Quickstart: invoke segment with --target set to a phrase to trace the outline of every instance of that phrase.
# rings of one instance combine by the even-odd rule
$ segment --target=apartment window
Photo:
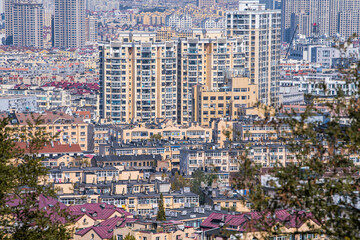
[[[76,172],[75,175],[76,177],[80,177],[80,172]]]
[[[123,235],[117,235],[117,240],[123,240]]]
[[[85,132],[81,132],[80,134],[81,136],[85,136],[87,134]]]

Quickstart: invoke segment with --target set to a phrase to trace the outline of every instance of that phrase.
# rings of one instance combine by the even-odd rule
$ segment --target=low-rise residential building
[[[35,131],[35,128],[44,128],[46,132],[50,133],[50,136],[54,137],[54,141],[58,142],[61,144],[79,144],[82,151],[87,151],[92,149],[92,125],[83,121],[83,119],[74,117],[69,115],[62,112],[52,111],[47,111],[41,114],[39,113],[30,113],[26,112],[22,113],[17,113],[9,114],[11,121],[10,127],[20,130],[27,127],[29,121],[33,123],[38,117],[41,120],[39,125],[34,127],[33,129],[28,129]]]
[[[165,209],[175,209],[183,207],[199,207],[199,196],[196,194],[186,190],[176,191],[170,191],[162,192],[158,190],[154,192],[147,191],[145,187],[143,192],[133,192],[114,194],[104,194],[100,196],[101,202],[106,202],[106,203],[124,206],[126,210],[132,213],[140,215],[144,215],[148,214],[152,216],[152,215],[156,215],[159,201],[160,201],[160,193],[164,194],[163,195],[164,201],[164,205]]]
[[[246,198],[246,190],[241,190],[243,191],[237,190],[237,191],[230,188],[227,188],[223,186],[218,186],[217,188],[207,187],[201,189],[204,195],[205,203],[211,206],[218,206],[222,209],[234,212],[251,212],[251,206],[250,202]]]
[[[171,221],[157,222],[148,220],[144,220],[128,218],[124,218],[116,217],[118,218],[113,218],[98,224],[91,226],[80,231],[76,232],[74,240],[88,240],[86,239],[103,240],[117,239],[119,240],[124,239],[128,235],[135,237],[135,239],[153,240],[168,239],[182,239],[186,240],[195,239],[194,237],[195,229],[190,227],[185,227],[183,223],[179,221]]]
[[[250,141],[256,141],[258,142],[270,140],[277,140],[280,135],[288,133],[291,130],[289,126],[283,125],[278,128],[275,128],[274,125],[268,124],[257,124],[249,123],[251,124],[243,123],[239,122],[236,126],[236,130],[235,130],[238,134],[238,138],[239,140]]]
[[[206,86],[202,86],[198,85],[194,87],[194,120],[198,122],[204,126],[210,126],[210,121],[215,119],[224,118],[229,118],[234,119],[238,118],[239,108],[245,108],[253,106],[257,101],[257,85],[249,83],[249,79],[244,77],[235,77],[231,78],[224,88],[220,88],[219,91],[208,90]]]
[[[79,166],[82,162],[86,160],[81,149],[79,144],[62,144],[59,142],[55,142],[51,141],[49,144],[45,144],[42,148],[38,149],[36,153],[38,157],[42,157],[42,164],[47,167],[56,167],[63,166],[61,167],[70,166]],[[24,150],[24,154],[33,154],[29,150],[27,142],[17,142],[15,147]]]
[[[13,96],[4,96],[0,97],[0,112],[4,111],[7,112],[26,112],[26,111],[30,112],[34,112],[38,111],[37,103],[36,98],[35,96],[29,96],[15,95]]]
[[[276,210],[275,213],[269,211],[265,212],[253,212],[238,214],[231,214],[213,213],[201,224],[201,228],[203,229],[206,239],[212,240],[217,239],[222,240],[229,239],[229,235],[241,237],[241,239],[247,240],[262,239],[266,238],[273,239],[318,239],[322,240],[328,238],[324,235],[318,233],[321,227],[321,223],[310,213],[303,211],[298,212],[290,210]],[[272,235],[267,231],[266,227],[269,227],[277,225],[281,227],[281,233]],[[220,230],[220,228],[225,229],[227,234],[223,234]],[[258,223],[265,221],[269,221],[263,225]]]
[[[180,150],[180,173],[187,175],[191,175],[194,171],[199,170],[205,171],[205,172],[213,170],[219,171],[230,172],[234,172],[238,171],[239,167],[238,160],[236,156],[240,154],[239,150],[219,149],[214,149],[210,150],[204,149],[198,149],[194,150]]]
[[[141,154],[143,155],[124,155],[118,156],[114,155],[102,156],[94,156],[92,159],[92,165],[95,166],[123,166],[126,168],[130,168],[146,170],[151,170],[155,168],[157,161],[161,161],[161,156],[157,154],[158,155]]]
[[[210,142],[212,139],[212,132],[211,128],[207,127],[199,126],[198,124],[194,123],[187,127],[182,127],[184,126],[174,124],[170,119],[159,126],[153,126],[147,127],[146,124],[139,124],[138,126],[127,128],[120,129],[121,139],[123,143],[128,143],[133,141],[137,141],[148,140],[152,138],[159,139],[165,139],[172,140],[174,139],[181,140],[198,139],[204,142]]]

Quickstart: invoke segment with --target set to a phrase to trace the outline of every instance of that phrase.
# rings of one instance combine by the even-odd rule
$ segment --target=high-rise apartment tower
[[[244,47],[246,68],[249,71],[250,83],[258,85],[258,100],[263,103],[269,105],[278,103],[278,87],[280,54],[281,38],[281,10],[265,10],[265,5],[259,4],[259,0],[241,0],[239,4],[239,11],[230,11],[226,13],[227,33],[228,36],[235,36],[242,37],[245,42],[245,49]]]
[[[77,48],[81,47],[85,45],[85,0],[55,0],[55,6],[54,25],[53,34],[54,40],[53,41],[54,47],[65,48]]]
[[[302,34],[309,37],[319,35],[324,35],[333,36],[338,33],[346,38],[355,33],[360,34],[360,26],[358,18],[358,13],[360,10],[360,0],[282,0],[282,40],[288,42],[290,41],[298,24],[298,28],[296,34]]]
[[[6,0],[5,3],[6,38],[6,44],[10,45],[34,47],[43,48],[43,35],[44,13],[44,9],[42,4],[40,4],[33,0]]]
[[[177,48],[175,42],[171,41],[161,42],[155,42],[156,35],[154,35],[150,41],[151,33],[139,36],[144,41],[135,41],[131,40],[131,33],[128,38],[125,37],[122,41],[105,44],[99,46],[100,54],[100,116],[101,118],[110,120],[115,123],[128,123],[132,121],[139,121],[154,122],[157,118],[170,119],[176,121],[177,107]]]

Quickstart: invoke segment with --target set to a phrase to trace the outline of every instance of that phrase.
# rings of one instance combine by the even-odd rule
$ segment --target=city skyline
[[[63,0],[0,0],[0,86],[0,198],[0,235],[12,239],[115,240],[301,240],[360,239],[360,173],[359,108],[360,37],[360,0]]]

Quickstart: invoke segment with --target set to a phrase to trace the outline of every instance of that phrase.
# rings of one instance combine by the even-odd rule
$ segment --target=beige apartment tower
[[[189,124],[195,121],[194,114],[194,85],[204,85],[208,91],[218,91],[226,85],[225,77],[226,71],[233,70],[243,76],[247,74],[245,66],[244,45],[243,39],[238,37],[230,38],[222,37],[214,38],[190,37],[173,39],[169,41],[155,41],[158,37],[156,33],[126,33],[120,36],[120,41],[102,44],[100,46],[100,115],[102,119],[107,119],[117,123],[126,123],[134,121],[143,122],[153,122],[159,119],[170,119],[180,124]],[[249,82],[245,82],[244,88],[248,86]]]
[[[221,37],[217,38],[180,38],[178,45],[179,58],[178,75],[178,124],[188,124],[194,121],[194,97],[193,93],[195,85],[205,85],[209,91],[216,91],[225,86],[225,75],[228,70],[237,70],[243,72],[241,73],[246,75],[244,57],[244,43],[242,38],[232,38]]]
[[[85,18],[85,40],[92,43],[97,42],[97,22],[96,18],[92,16],[89,16]]]
[[[6,0],[5,3],[6,37],[6,44],[10,45],[32,47],[43,48],[43,35],[44,13],[44,9],[42,4],[38,4],[35,0]]]
[[[53,41],[54,47],[65,48],[79,48],[85,45],[85,0],[55,0],[55,8],[53,36],[54,37]]]
[[[138,36],[139,39],[144,38],[144,41],[129,40],[133,37],[129,33],[129,37],[124,37],[121,41],[104,44],[99,46],[100,54],[100,114],[101,118],[110,120],[115,123],[128,123],[132,121],[147,122],[154,122],[159,118],[176,120],[177,106],[176,102],[177,90],[177,48],[174,41],[155,42],[156,37],[155,35],[150,39],[145,40],[146,36]]]
[[[241,75],[236,77],[236,74],[227,73],[227,87],[222,88],[217,91],[211,91],[205,86],[198,85],[194,87],[194,121],[199,122],[202,126],[206,126],[210,127],[212,120],[223,118],[233,119],[237,119],[239,116],[240,109],[253,107],[257,101],[257,85],[249,83],[249,79]]]

